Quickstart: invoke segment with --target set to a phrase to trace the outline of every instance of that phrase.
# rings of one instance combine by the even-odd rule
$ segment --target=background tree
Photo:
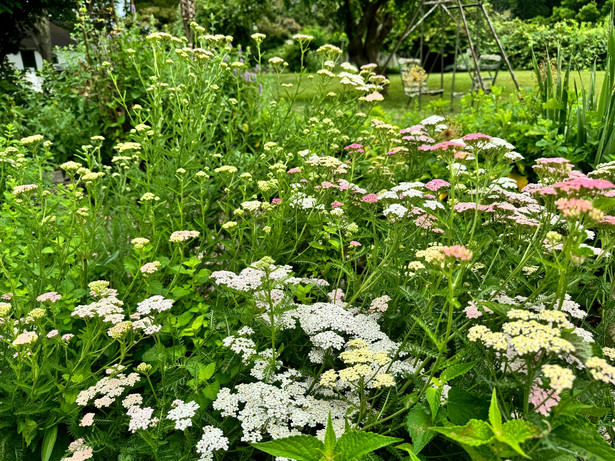
[[[19,49],[19,45],[24,38],[32,35],[44,59],[51,60],[51,47],[48,28],[50,20],[61,24],[71,20],[77,8],[77,0],[0,0],[0,46],[0,63],[3,63],[7,54],[16,53]]]

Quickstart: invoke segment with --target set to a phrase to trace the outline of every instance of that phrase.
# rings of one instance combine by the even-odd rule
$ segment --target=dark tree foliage
[[[77,8],[77,0],[0,0],[0,63],[2,63],[7,54],[18,52],[19,45],[23,39],[30,35],[37,25],[42,20],[51,20],[57,22],[63,22],[67,21]]]

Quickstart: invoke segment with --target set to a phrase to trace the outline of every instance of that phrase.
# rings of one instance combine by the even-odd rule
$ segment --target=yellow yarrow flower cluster
[[[558,311],[543,311],[536,313],[519,309],[512,309],[507,316],[515,321],[502,324],[502,332],[494,332],[482,324],[469,328],[468,339],[473,342],[481,342],[484,346],[501,352],[512,351],[518,356],[530,355],[535,354],[542,350],[558,354],[575,352],[575,347],[569,342],[561,337],[561,330],[574,327],[569,321],[565,313]]]
[[[337,372],[334,370],[328,370],[321,375],[320,384],[326,387],[333,387],[337,384],[338,379],[346,383],[354,383],[362,379],[368,379],[372,380],[373,387],[377,388],[394,386],[395,383],[392,375],[387,373],[378,373],[379,369],[391,361],[387,354],[384,350],[376,352],[369,348],[366,342],[360,339],[355,339],[348,342],[348,349],[339,355],[340,359],[346,364],[350,366]]]

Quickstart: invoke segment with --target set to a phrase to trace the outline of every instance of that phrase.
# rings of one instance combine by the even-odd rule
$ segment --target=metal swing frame
[[[471,73],[473,84],[472,90],[481,89],[485,92],[489,92],[489,87],[484,80],[494,80],[493,76],[485,79],[481,76],[480,56],[478,52],[479,36],[473,41],[465,11],[475,7],[478,25],[483,17],[486,21],[490,35],[494,38],[502,58],[518,91],[520,88],[511,65],[486,9],[481,0],[465,3],[461,0],[421,0],[419,6],[415,11],[391,53],[382,67],[386,69],[392,58],[396,54],[404,40],[420,26],[420,56],[421,66],[423,62],[424,21],[438,10],[440,13],[442,34],[440,58],[441,63],[440,94],[444,91],[444,19],[445,15],[451,18],[456,25],[455,53],[453,66],[451,88],[451,108],[452,110],[455,94],[455,79],[458,67],[460,33],[464,34],[468,41],[471,57],[474,67]],[[459,11],[457,16],[452,12],[455,10]],[[421,91],[418,95],[420,105]]]

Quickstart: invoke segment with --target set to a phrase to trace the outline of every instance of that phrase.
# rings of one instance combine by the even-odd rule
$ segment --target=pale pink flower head
[[[587,216],[594,220],[599,220],[605,215],[602,211],[594,207],[593,203],[589,200],[570,198],[572,199],[562,198],[556,201],[557,207],[561,211],[565,218],[574,219],[578,219],[584,216]]]
[[[53,338],[57,336],[58,336],[59,333],[58,330],[54,329],[47,333],[46,337],[49,338]]]
[[[439,143],[432,146],[428,145],[423,145],[418,147],[418,150],[431,151],[438,151],[436,150],[445,151],[449,151],[447,150],[456,151],[462,149],[467,146],[463,143],[452,141],[444,141]]]
[[[451,184],[444,180],[440,179],[434,179],[426,184],[425,187],[430,190],[433,191],[437,191],[441,188],[451,186],[449,185]]]
[[[344,205],[344,203],[337,201],[335,201],[330,204],[332,208],[336,208],[343,207]]]
[[[42,294],[36,298],[37,303],[38,302],[47,302],[54,303],[60,300],[63,297],[54,291],[51,292],[49,292]]]
[[[62,340],[66,342],[69,342],[74,336],[74,334],[69,333],[62,335]]]
[[[458,151],[454,153],[454,158],[458,160],[463,160],[461,161],[468,159],[469,156],[470,158],[470,154],[468,152],[462,151]]]
[[[80,438],[70,444],[68,448],[69,454],[70,452],[72,456],[63,458],[66,461],[84,461],[93,458],[93,449],[87,445],[85,443],[83,438]]]
[[[6,293],[1,296],[2,301],[3,300],[5,300],[7,301],[12,299],[13,295],[13,293]]]
[[[454,245],[442,247],[442,252],[445,257],[452,258],[459,261],[468,261],[473,257],[473,252],[464,246],[460,245]]]
[[[561,399],[557,393],[553,392],[548,392],[539,387],[534,384],[530,391],[529,402],[535,407],[535,411],[545,416],[549,415],[552,407],[556,406]]]
[[[287,174],[292,174],[301,173],[301,168],[295,167],[296,168],[292,168],[287,171]]]
[[[480,133],[474,133],[470,134],[464,135],[462,139],[471,143],[474,141],[488,141],[492,139],[492,137],[491,136]]]
[[[602,194],[606,191],[615,189],[615,185],[605,179],[597,179],[581,176],[555,183],[551,186],[557,191],[569,195],[595,195]]]
[[[607,227],[615,228],[615,216],[607,215],[598,221],[598,224]]]
[[[350,242],[349,245],[355,247],[359,247],[363,245],[359,242],[354,240]]]
[[[282,203],[282,200],[279,198],[276,198],[272,199],[271,203],[274,205],[278,205]]]
[[[95,413],[89,413],[85,414],[81,421],[79,425],[82,427],[88,427],[93,426]]]
[[[532,167],[535,173],[540,177],[543,182],[549,182],[560,181],[568,177],[574,166],[567,159],[560,157],[553,158],[543,158],[537,159],[535,163]]]
[[[343,148],[351,153],[362,153],[364,152],[363,145],[357,143],[353,143],[351,144],[346,146]]]
[[[470,301],[464,310],[465,313],[467,318],[471,319],[475,319],[480,317],[483,315],[481,311],[477,308],[476,304],[472,301]]]
[[[379,197],[377,194],[371,193],[362,197],[362,201],[368,203],[375,203],[377,202]]]

